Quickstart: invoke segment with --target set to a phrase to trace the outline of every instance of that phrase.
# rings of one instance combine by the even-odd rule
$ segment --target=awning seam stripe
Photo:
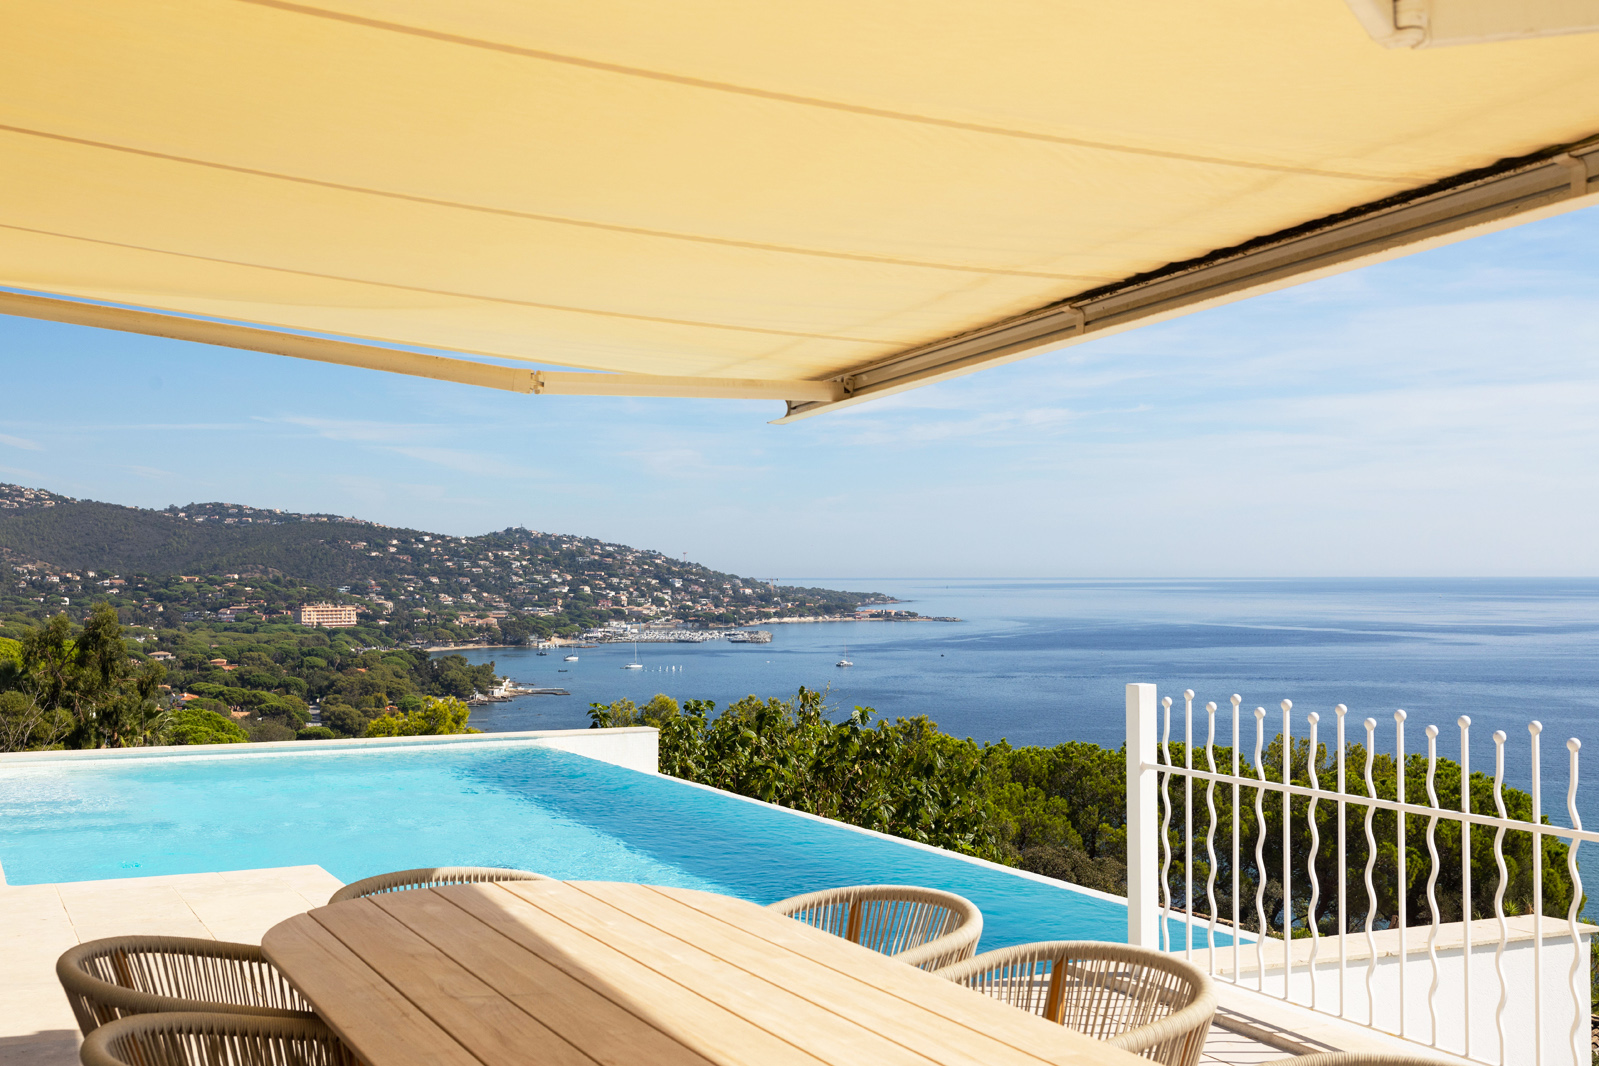
[[[1396,175],[1377,175],[1217,157],[1130,146],[880,108],[711,80],[589,59],[325,9],[283,0],[236,0],[238,2],[385,31],[508,54],[536,60],[713,91],[888,120],[960,130],[994,136],[1059,144],[1080,148],[1207,165],[1357,182],[1391,184],[1404,180]]]
[[[19,126],[0,124],[0,131],[225,172],[419,204],[567,226],[792,255],[824,258],[980,275],[1011,276],[1055,280],[1105,283],[1115,280],[1109,276],[1050,272],[928,261],[862,253],[851,253],[654,229],[503,208],[354,185],[163,152]]]
[[[884,340],[714,323],[528,301],[496,296],[441,290],[229,259],[94,238],[0,222],[0,229],[175,257],[325,280],[438,296],[554,311],[726,331],[880,346],[886,344]]]

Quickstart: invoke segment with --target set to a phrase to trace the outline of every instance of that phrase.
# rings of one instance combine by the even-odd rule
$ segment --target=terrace
[[[1200,20],[1178,5],[1036,5],[1010,18],[960,0],[932,0],[911,19],[893,5],[376,5],[342,2],[135,5],[78,0],[8,10],[0,131],[9,182],[0,245],[0,312],[525,394],[771,400],[788,423],[1599,200],[1599,76],[1591,5],[1430,0],[1212,4]],[[1540,824],[1535,730],[1532,821],[1346,791],[1340,715],[1337,783],[1273,781],[1241,771],[1235,705],[1232,772],[1195,765],[1190,700],[1181,767],[1157,738],[1154,688],[1134,685],[1128,696],[1129,897],[1118,899],[657,777],[645,733],[504,735],[457,741],[6,755],[1,1013],[7,1061],[70,1061],[75,1042],[47,964],[65,943],[136,930],[263,942],[286,959],[341,921],[435,921],[434,901],[471,912],[503,937],[576,928],[605,905],[624,917],[581,930],[611,970],[543,944],[611,992],[548,1021],[605,1034],[641,1018],[723,1061],[761,1061],[772,1030],[696,1013],[703,999],[749,1000],[739,968],[803,1020],[767,1017],[793,1048],[849,1031],[831,1061],[942,1059],[938,1037],[971,1060],[975,1032],[1003,1058],[1131,1063],[1123,1053],[919,971],[788,927],[752,905],[827,886],[896,881],[961,893],[984,914],[983,949],[1067,937],[1184,954],[1214,977],[1223,1022],[1209,1055],[1240,1065],[1285,1050],[1417,1051],[1493,1063],[1580,1063],[1587,1052],[1587,938],[1575,850],[1594,835]],[[1446,926],[1436,893],[1439,822],[1530,841],[1534,906],[1514,927],[1496,897],[1490,926]],[[1416,914],[1351,918],[1345,815],[1349,806],[1396,816],[1401,896],[1409,821],[1426,823],[1428,942],[1406,939]],[[1214,877],[1196,884],[1197,852],[1219,870],[1213,788],[1281,802],[1280,920],[1256,896],[1254,925],[1286,936],[1251,940],[1242,921],[1240,818],[1220,846],[1232,861],[1225,930]],[[413,942],[367,1047],[464,1017],[493,998],[449,957]],[[387,904],[322,906],[338,883],[409,866],[452,863],[533,869],[562,880],[522,888],[431,888]],[[1542,847],[1568,840],[1574,897],[1563,923],[1542,914]],[[300,965],[302,983],[360,970],[324,940],[324,966]],[[1266,891],[1265,815],[1257,813],[1252,871]],[[761,965],[779,956],[812,982],[796,991]],[[1337,841],[1318,839],[1317,802],[1338,806]],[[1308,850],[1296,851],[1295,804],[1307,808]],[[695,930],[745,962],[710,959]],[[1336,895],[1337,935],[1319,935]],[[349,927],[341,942],[384,945]],[[654,1011],[651,989],[684,1010]],[[1336,876],[1316,880],[1331,846]]]
[[[1565,978],[1579,971],[1585,996],[1588,926],[1511,918],[1499,966],[1500,927],[1492,921],[1439,926],[1436,942],[1415,934],[1402,951],[1399,930],[1295,941],[1285,968],[1281,940],[1241,934],[1236,945],[1180,878],[1135,864],[1132,908],[1126,900],[655,774],[655,730],[638,728],[251,746],[247,751],[196,748],[14,754],[0,757],[0,855],[11,881],[0,889],[7,920],[0,983],[0,1046],[8,1063],[74,1062],[80,1037],[53,971],[56,956],[77,942],[135,933],[257,943],[287,919],[324,906],[342,883],[380,871],[428,864],[496,865],[535,870],[576,884],[633,883],[717,894],[762,904],[802,892],[857,882],[917,884],[969,897],[984,915],[981,951],[1048,940],[1136,941],[1142,932],[1159,948],[1187,955],[1214,979],[1219,1008],[1200,1061],[1221,1066],[1248,1066],[1296,1054],[1335,1050],[1421,1055],[1448,1062],[1535,1062],[1526,1040],[1539,1016],[1547,1063],[1564,1061],[1572,1017]],[[1130,804],[1171,768],[1157,758],[1130,776]],[[1133,740],[1154,696],[1150,686],[1128,687]],[[1408,1040],[1394,1035],[1405,1022],[1390,1009],[1404,993],[1401,959],[1410,967]],[[1497,973],[1509,975],[1510,1013],[1497,1013]],[[1429,996],[1434,954],[1447,998]],[[1173,810],[1163,806],[1139,817],[1150,828]],[[1468,937],[1478,979],[1473,993],[1464,950]],[[1464,1031],[1478,1038],[1472,1058],[1456,1036]],[[1131,856],[1157,835],[1134,832]],[[1147,892],[1162,882],[1168,893],[1150,906]],[[1509,1029],[1503,1052],[1494,1037],[1496,1023]],[[1197,919],[1173,902],[1200,902]]]

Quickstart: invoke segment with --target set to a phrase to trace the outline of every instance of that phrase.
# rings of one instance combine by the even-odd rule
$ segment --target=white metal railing
[[[1332,771],[1318,771],[1320,715],[1308,714],[1307,784],[1294,784],[1292,702],[1281,701],[1281,780],[1268,779],[1264,750],[1279,737],[1266,735],[1266,709],[1255,707],[1252,769],[1242,761],[1240,696],[1231,696],[1230,769],[1215,766],[1216,702],[1205,703],[1205,743],[1194,748],[1194,691],[1184,692],[1182,765],[1171,758],[1172,698],[1160,700],[1165,715],[1157,741],[1155,686],[1127,685],[1129,941],[1194,955],[1196,920],[1202,926],[1204,963],[1213,977],[1478,1061],[1497,1064],[1563,1062],[1586,1066],[1590,1060],[1587,928],[1577,921],[1583,893],[1576,852],[1583,841],[1599,842],[1599,832],[1583,830],[1575,802],[1580,741],[1570,738],[1567,808],[1572,828],[1542,824],[1539,722],[1529,723],[1531,821],[1508,818],[1503,791],[1507,734],[1495,731],[1494,815],[1471,809],[1470,718],[1459,717],[1460,809],[1444,808],[1435,789],[1438,728],[1427,725],[1426,804],[1405,801],[1405,711],[1394,712],[1396,798],[1379,797],[1372,777],[1378,722],[1365,718],[1364,794],[1347,791],[1345,705],[1336,705]],[[1573,894],[1551,963],[1571,955],[1563,977],[1570,1002],[1545,996],[1546,937],[1543,910],[1543,841],[1547,836],[1565,840]],[[1411,916],[1406,913],[1408,816],[1426,819],[1427,883],[1425,1029],[1419,1029],[1418,987],[1408,981]],[[1460,878],[1459,964],[1438,954],[1442,917],[1436,889],[1442,867],[1436,830],[1441,821],[1459,824]],[[1364,896],[1364,975],[1350,969],[1348,808],[1364,808]],[[1507,917],[1504,894],[1511,879],[1504,848],[1507,830],[1530,835],[1531,937],[1524,937],[1526,920]],[[1226,945],[1218,949],[1217,785],[1230,791],[1231,968]],[[1385,933],[1377,929],[1378,890],[1372,877],[1382,848],[1372,826],[1378,810],[1395,812],[1393,858],[1396,910]],[[1473,922],[1471,832],[1477,826],[1495,831],[1492,850],[1497,876],[1491,919]],[[1204,785],[1206,878],[1199,912],[1194,885],[1194,783]],[[1178,915],[1184,942],[1173,945],[1172,821],[1181,807],[1182,897]],[[1267,803],[1281,803],[1281,871],[1267,871]],[[1305,916],[1309,953],[1296,946],[1295,868],[1309,879]],[[1336,803],[1336,839],[1323,842],[1315,814],[1321,803]],[[1246,932],[1240,893],[1246,872],[1254,882],[1254,933]],[[1321,924],[1336,912],[1336,961],[1323,956]],[[1316,865],[1326,848],[1335,848],[1336,884],[1323,885]],[[1272,879],[1280,886],[1282,912],[1275,933],[1265,898]],[[1308,824],[1309,846],[1294,855],[1294,818]],[[1244,823],[1253,814],[1253,856],[1240,860]],[[1244,976],[1246,938],[1253,941],[1254,981]],[[1280,956],[1282,974],[1268,985],[1269,955]],[[1493,948],[1493,972],[1472,956]],[[1253,790],[1252,810],[1239,804],[1244,791]],[[1170,795],[1174,777],[1181,780],[1182,796]],[[1492,1039],[1483,1018],[1485,1008],[1492,1011]],[[1519,936],[1510,952],[1512,920]]]

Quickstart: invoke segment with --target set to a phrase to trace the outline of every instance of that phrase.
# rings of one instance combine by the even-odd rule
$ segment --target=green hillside
[[[369,524],[291,522],[246,526],[196,523],[179,519],[173,511],[154,511],[86,501],[0,513],[0,546],[20,556],[68,569],[127,571],[156,577],[233,571],[284,574],[318,585],[338,585],[370,579],[381,580],[400,574],[404,567],[386,557],[373,558],[336,545],[374,534]],[[414,531],[389,531],[397,535],[411,535]]]
[[[285,620],[296,606],[318,602],[351,604],[390,640],[515,642],[582,631],[614,621],[659,625],[735,625],[782,618],[848,615],[863,604],[891,602],[880,594],[785,586],[726,573],[670,556],[586,537],[512,528],[465,538],[392,527],[352,517],[294,513],[223,502],[199,503],[157,511],[77,499],[21,486],[0,484],[0,620],[24,625],[60,612],[81,619],[95,602],[111,602],[123,623],[159,627],[181,624],[255,625]]]

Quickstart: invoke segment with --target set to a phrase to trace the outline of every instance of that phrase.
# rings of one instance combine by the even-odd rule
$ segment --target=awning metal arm
[[[572,395],[753,399],[826,403],[844,399],[844,387],[837,382],[685,377],[569,371],[538,371],[321,337],[281,332],[266,328],[58,298],[0,291],[0,314],[156,336],[514,392]]]

